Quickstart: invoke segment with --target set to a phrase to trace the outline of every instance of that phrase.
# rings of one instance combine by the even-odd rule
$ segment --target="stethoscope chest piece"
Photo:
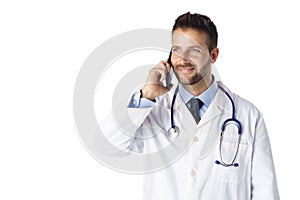
[[[180,131],[178,127],[176,126],[172,127],[168,130],[168,132],[167,133],[169,137],[174,138],[176,138],[179,134]]]

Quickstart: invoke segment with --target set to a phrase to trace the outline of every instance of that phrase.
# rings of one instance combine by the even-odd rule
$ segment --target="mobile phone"
[[[170,51],[168,59],[168,64],[171,66],[170,71],[171,72],[167,73],[166,80],[166,87],[169,87],[171,84],[173,72],[172,69],[173,71],[173,66],[171,61],[172,51]]]

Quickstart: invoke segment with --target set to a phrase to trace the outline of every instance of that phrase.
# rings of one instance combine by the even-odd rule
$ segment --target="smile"
[[[191,73],[196,69],[193,67],[182,67],[178,68],[178,71],[183,74],[187,74]]]

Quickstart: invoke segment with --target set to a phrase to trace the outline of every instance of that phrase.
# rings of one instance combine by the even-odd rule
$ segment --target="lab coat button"
[[[197,142],[199,140],[197,136],[196,135],[193,139],[194,142]]]
[[[195,169],[192,169],[191,172],[191,176],[193,177],[197,176],[195,175],[197,174]]]

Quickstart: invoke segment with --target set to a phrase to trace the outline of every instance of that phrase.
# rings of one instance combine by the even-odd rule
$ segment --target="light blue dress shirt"
[[[198,96],[194,96],[189,92],[180,84],[179,85],[179,92],[180,96],[185,104],[186,104],[189,109],[189,105],[190,106],[188,102],[190,99],[194,97],[199,99],[203,102],[203,106],[199,109],[201,119],[217,93],[218,86],[217,82],[213,79],[213,81],[209,88],[207,89],[202,93]],[[130,108],[146,108],[155,105],[155,102],[152,101],[145,98],[140,98],[141,94],[142,93],[138,92],[132,96],[128,106]]]

